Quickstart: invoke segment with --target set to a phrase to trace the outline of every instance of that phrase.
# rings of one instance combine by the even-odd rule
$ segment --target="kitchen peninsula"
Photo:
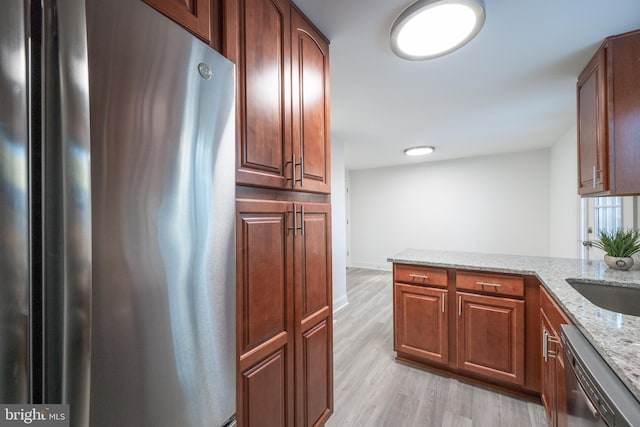
[[[396,269],[410,266],[445,271],[448,275],[448,287],[439,289],[443,294],[442,311],[444,312],[446,293],[450,295],[449,305],[455,311],[461,310],[460,303],[452,296],[456,289],[456,276],[463,272],[471,272],[475,274],[494,274],[498,277],[522,277],[526,285],[528,279],[535,277],[542,287],[540,294],[548,293],[571,321],[577,326],[638,400],[640,400],[640,367],[637,363],[640,358],[640,317],[617,313],[598,307],[585,298],[567,283],[566,279],[577,279],[621,286],[640,288],[640,268],[636,266],[627,272],[611,270],[602,261],[589,261],[573,259],[489,254],[407,249],[387,259],[394,264],[394,279],[397,285]],[[537,310],[531,310],[527,305],[527,316],[538,316]],[[539,335],[540,331],[526,330],[527,334]],[[454,361],[448,364],[455,366]],[[522,299],[526,298],[523,291]]]

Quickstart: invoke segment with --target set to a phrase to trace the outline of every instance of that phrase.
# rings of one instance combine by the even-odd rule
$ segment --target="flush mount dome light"
[[[404,154],[408,156],[421,156],[429,154],[434,152],[435,148],[432,146],[416,146],[418,147],[414,147],[408,148],[404,150]]]
[[[482,27],[485,20],[484,0],[418,0],[402,12],[395,21],[391,30],[391,48],[396,55],[409,60],[420,60],[434,58],[445,55],[463,46],[475,37]]]

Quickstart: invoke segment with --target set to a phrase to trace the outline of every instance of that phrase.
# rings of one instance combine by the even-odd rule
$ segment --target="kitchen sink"
[[[636,316],[640,316],[640,288],[634,287],[616,286],[616,285],[584,281],[577,279],[566,279],[567,282],[578,292],[594,304],[608,310],[624,314]]]

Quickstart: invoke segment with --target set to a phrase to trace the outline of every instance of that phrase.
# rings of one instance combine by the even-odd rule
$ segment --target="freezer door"
[[[233,64],[140,0],[87,0],[90,103],[91,107],[92,275],[92,301],[90,423],[91,427],[188,426],[221,426],[235,413],[235,83],[235,69]]]
[[[30,398],[29,373],[29,278],[30,274],[29,259],[29,232],[30,228],[28,127],[27,100],[27,57],[25,36],[24,5],[21,0],[3,3],[0,15],[0,403],[28,403]]]

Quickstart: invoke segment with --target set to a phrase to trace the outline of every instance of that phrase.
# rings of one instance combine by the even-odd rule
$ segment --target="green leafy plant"
[[[607,255],[620,258],[625,257],[630,257],[635,254],[640,252],[640,232],[635,230],[630,230],[619,229],[615,231],[609,232],[601,230],[600,235],[600,239],[592,241],[592,245],[606,252]]]

